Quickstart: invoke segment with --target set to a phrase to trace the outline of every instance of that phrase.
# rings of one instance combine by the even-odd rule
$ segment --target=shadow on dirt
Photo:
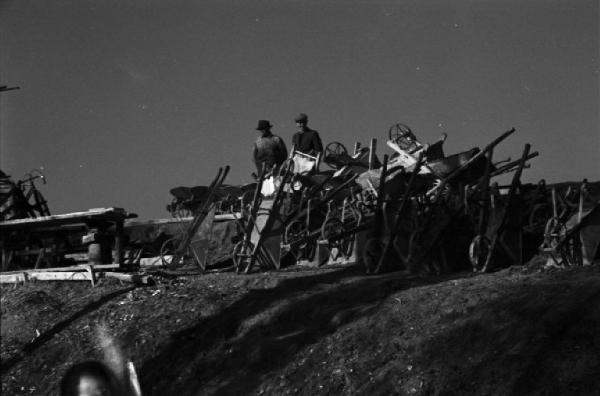
[[[142,386],[146,394],[249,394],[261,384],[261,377],[292,359],[297,351],[336,331],[339,327],[368,315],[389,295],[408,288],[445,281],[450,277],[430,279],[410,278],[403,274],[393,273],[375,277],[357,277],[357,272],[351,268],[330,273],[283,280],[271,289],[253,290],[218,314],[199,321],[196,325],[174,334],[171,342],[140,368]]]
[[[596,279],[582,282],[575,287],[567,287],[563,284],[521,285],[507,291],[506,295],[485,305],[476,307],[459,325],[431,340],[427,340],[415,348],[414,359],[433,380],[422,390],[427,394],[461,395],[500,394],[505,395],[598,394],[598,372],[600,364],[600,283]],[[387,390],[393,393],[396,378],[389,378]],[[385,384],[378,384],[378,390],[385,389]],[[453,321],[452,314],[444,320]]]
[[[87,304],[80,310],[73,314],[69,317],[57,323],[49,329],[36,338],[30,343],[24,346],[22,351],[1,363],[0,368],[0,373],[5,373],[20,361],[35,351],[47,342],[51,340],[54,336],[66,328],[76,320],[98,309],[111,300],[123,294],[124,294],[129,292],[140,286],[132,286],[113,292],[103,296],[98,299]]]

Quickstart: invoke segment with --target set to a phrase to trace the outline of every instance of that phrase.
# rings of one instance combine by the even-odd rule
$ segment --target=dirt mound
[[[493,274],[475,275],[468,273],[423,279],[398,272],[368,277],[355,268],[297,269],[248,275],[214,274],[160,281],[154,286],[134,287],[107,279],[92,289],[87,283],[34,283],[2,288],[2,394],[56,394],[58,381],[69,366],[78,361],[103,357],[94,328],[101,323],[115,336],[127,356],[135,363],[145,395],[270,394],[438,394],[442,395],[523,394],[600,394],[600,265],[566,270],[544,270],[532,267],[514,267]]]

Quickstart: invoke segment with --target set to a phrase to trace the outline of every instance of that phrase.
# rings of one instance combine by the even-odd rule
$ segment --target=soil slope
[[[417,394],[422,395],[600,395],[600,264],[588,267],[549,271],[538,266],[514,267],[491,274],[454,274],[450,276],[420,278],[399,272],[367,277],[357,268],[288,269],[284,271],[243,275],[228,273],[173,279],[159,279],[155,286],[136,287],[106,278],[95,287],[79,282],[32,283],[1,287],[2,395],[57,394],[57,385],[66,369],[77,361],[102,358],[103,352],[94,331],[99,323],[105,326],[137,368],[144,395],[240,395],[244,394],[361,395]]]

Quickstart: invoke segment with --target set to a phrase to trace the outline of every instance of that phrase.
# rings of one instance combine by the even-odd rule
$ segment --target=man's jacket
[[[279,136],[271,134],[271,135],[264,137],[258,137],[253,146],[253,158],[258,172],[262,171],[262,164],[266,163],[268,171],[272,169],[274,165],[279,166],[287,159],[287,149],[283,140]]]
[[[314,130],[308,128],[302,132],[298,132],[293,135],[292,141],[294,146],[296,150],[309,155],[315,155],[319,152],[323,152],[323,148],[321,140],[318,132]]]

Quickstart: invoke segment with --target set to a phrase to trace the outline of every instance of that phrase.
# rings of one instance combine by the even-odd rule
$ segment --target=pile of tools
[[[586,219],[593,219],[598,211],[599,200],[588,193],[588,185],[584,182],[576,195],[573,188],[563,192],[542,182],[534,185],[521,183],[522,172],[538,154],[527,143],[518,159],[495,160],[494,153],[496,147],[514,133],[514,129],[505,132],[481,149],[474,148],[451,155],[444,154],[445,134],[433,144],[422,144],[407,125],[395,124],[388,131],[387,145],[393,152],[380,160],[376,154],[377,142],[374,138],[366,148],[356,142],[351,153],[340,141],[328,144],[323,153],[313,156],[292,149],[289,158],[281,166],[262,170],[255,183],[237,187],[224,185],[222,176],[210,187],[182,188],[171,190],[175,198],[169,207],[173,215],[192,215],[192,225],[180,239],[181,246],[170,251],[176,259],[172,266],[185,257],[197,226],[211,208],[213,216],[230,214],[240,230],[232,252],[232,269],[247,273],[256,268],[275,269],[292,264],[361,263],[368,274],[403,268],[413,273],[440,273],[463,269],[466,262],[475,271],[489,271],[500,267],[523,264],[540,251],[549,255],[559,264],[574,264],[592,260],[597,250],[597,243],[582,254],[580,235]],[[512,173],[511,184],[500,186],[493,178]]]
[[[562,183],[547,185],[543,180],[536,184],[521,184],[522,173],[537,154],[526,144],[517,160],[494,158],[496,147],[514,133],[514,129],[506,131],[482,148],[475,147],[452,155],[444,154],[445,134],[431,144],[422,144],[408,125],[397,123],[388,128],[386,144],[391,153],[378,158],[376,138],[363,147],[358,141],[350,152],[341,142],[333,142],[315,156],[292,149],[285,163],[270,169],[264,168],[252,183],[236,186],[224,184],[230,167],[221,168],[209,186],[171,188],[173,199],[167,207],[172,219],[133,223],[129,221],[115,231],[115,249],[118,262],[135,268],[143,263],[176,269],[192,266],[201,270],[234,270],[245,273],[258,269],[269,270],[297,264],[317,266],[334,263],[362,265],[366,273],[403,269],[413,273],[442,273],[468,269],[485,272],[506,266],[523,264],[541,252],[552,266],[591,264],[597,257],[600,240],[600,183]],[[1,225],[15,228],[22,218],[29,218],[33,235],[40,236],[41,221],[51,221],[45,200],[35,185],[37,178],[45,182],[44,174],[35,171],[16,183],[0,171]],[[14,250],[22,256],[20,263],[27,266],[33,244],[5,233],[0,241],[3,263],[10,262],[7,255]],[[88,229],[92,224],[87,213],[61,216],[76,221],[83,215]],[[499,185],[496,176],[512,176],[509,185]],[[37,268],[41,252],[33,264]]]

